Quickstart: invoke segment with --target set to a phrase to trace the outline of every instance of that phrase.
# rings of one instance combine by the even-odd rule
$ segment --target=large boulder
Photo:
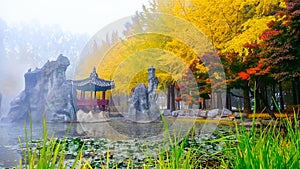
[[[66,80],[65,72],[70,63],[68,58],[60,54],[56,61],[47,62],[41,69],[37,68],[32,72],[30,68],[24,76],[25,78],[25,90],[23,91],[10,103],[11,107],[9,112],[6,118],[9,121],[17,121],[24,120],[28,117],[28,113],[30,113],[33,121],[35,122],[42,121],[43,117],[46,117],[47,121],[72,121],[76,120],[74,101],[73,97],[74,93],[71,81]]]
[[[207,118],[211,119],[223,117],[227,117],[232,115],[232,112],[229,110],[225,108],[221,109],[213,109],[207,112]]]
[[[171,110],[170,109],[167,109],[163,110],[163,113],[161,113],[165,116],[171,116],[172,114],[171,115]]]
[[[221,114],[221,110],[217,109],[211,109],[213,110],[209,110],[207,113],[207,118],[211,119],[216,117]]]

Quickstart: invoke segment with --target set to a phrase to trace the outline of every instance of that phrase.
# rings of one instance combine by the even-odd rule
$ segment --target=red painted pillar
[[[97,103],[96,90],[94,92],[93,107],[95,113],[96,112],[98,104],[97,106]]]
[[[92,111],[93,106],[93,102],[92,97],[93,92],[91,90],[90,95],[90,104],[89,102],[90,107],[90,111]]]
[[[102,111],[105,111],[105,103],[106,105],[105,98],[105,91],[103,91],[102,94],[102,103],[103,103],[102,107]]]
[[[80,90],[80,98],[78,98],[77,102],[81,102],[83,99],[83,92],[84,91]],[[82,106],[78,107],[81,108],[82,108]]]

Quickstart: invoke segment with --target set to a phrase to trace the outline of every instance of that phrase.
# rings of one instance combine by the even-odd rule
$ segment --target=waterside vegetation
[[[297,168],[300,164],[300,143],[299,118],[295,112],[293,118],[281,118],[275,121],[273,119],[268,125],[259,127],[255,126],[255,122],[259,119],[254,116],[252,120],[252,127],[246,127],[243,121],[239,125],[235,119],[233,126],[221,126],[211,134],[204,134],[196,133],[192,128],[182,139],[180,131],[174,133],[169,131],[168,126],[165,120],[165,140],[157,142],[133,140],[112,142],[103,138],[67,138],[56,138],[52,135],[49,139],[46,127],[46,122],[44,119],[44,137],[40,140],[32,140],[32,137],[28,135],[26,123],[24,123],[25,141],[19,138],[20,146],[20,150],[23,156],[16,168],[24,168],[29,169],[38,168],[163,168],[167,169],[186,168]],[[30,123],[30,131],[32,131],[32,123]]]

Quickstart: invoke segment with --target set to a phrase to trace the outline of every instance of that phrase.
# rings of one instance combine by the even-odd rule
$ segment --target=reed
[[[255,127],[254,124],[257,120],[255,117],[255,110],[254,112],[254,117],[252,121],[252,126],[250,130],[245,127],[241,121],[241,126],[240,128],[236,122],[235,125],[235,131],[236,139],[229,142],[228,141],[226,155],[227,153],[228,160],[223,160],[222,163],[221,168],[243,168],[247,169],[258,168],[262,169],[279,168],[299,168],[300,164],[300,140],[299,123],[297,114],[294,110],[294,116],[292,119],[288,118],[282,118],[283,116],[274,121],[272,121],[266,126]]]
[[[66,143],[66,139],[62,140],[63,141],[59,140],[52,135],[49,139],[48,136],[48,132],[46,126],[46,120],[44,117],[43,124],[43,137],[41,142],[35,143],[32,139],[32,120],[29,114],[30,124],[30,139],[27,131],[27,125],[24,121],[25,146],[24,148],[23,143],[20,137],[18,138],[23,158],[19,160],[19,164],[15,168],[38,169],[52,169],[57,168],[61,169],[72,168],[70,169],[79,168],[87,168],[88,164],[82,164],[82,155],[83,145],[80,149],[73,164],[68,164],[65,159],[66,155],[65,150]]]

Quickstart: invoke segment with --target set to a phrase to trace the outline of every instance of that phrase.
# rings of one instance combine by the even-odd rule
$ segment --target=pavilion
[[[77,94],[76,103],[79,108],[83,108],[84,106],[88,107],[90,111],[95,111],[98,106],[100,111],[106,111],[108,106],[109,100],[106,100],[105,95],[107,90],[112,90],[115,86],[114,81],[105,80],[98,77],[98,75],[96,71],[96,68],[94,68],[93,71],[88,78],[81,80],[73,80],[73,86],[75,87]],[[97,98],[97,92],[102,92],[102,98]],[[86,93],[89,93],[89,98],[86,98]],[[80,94],[77,92],[80,91]]]

